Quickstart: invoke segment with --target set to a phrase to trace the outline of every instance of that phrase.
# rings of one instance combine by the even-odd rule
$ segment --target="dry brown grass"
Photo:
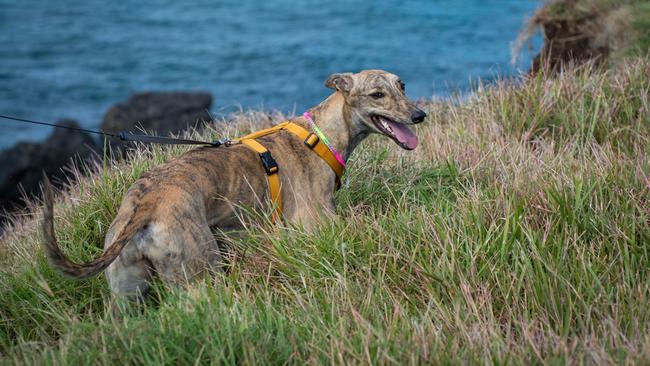
[[[349,172],[351,187],[338,193],[339,218],[322,224],[312,236],[292,227],[275,230],[265,225],[248,227],[242,239],[233,240],[229,272],[190,286],[189,290],[160,288],[160,304],[119,321],[104,312],[108,293],[103,278],[81,283],[65,280],[48,267],[39,248],[35,220],[27,218],[4,239],[0,288],[0,351],[7,362],[102,363],[418,364],[423,363],[496,363],[629,364],[650,362],[650,158],[650,60],[634,58],[608,71],[595,71],[588,65],[547,80],[544,75],[482,87],[468,99],[431,102],[428,122],[417,129],[422,145],[413,152],[403,151],[379,138],[371,138],[355,153]],[[77,260],[88,259],[100,250],[102,237],[127,186],[145,170],[183,152],[184,148],[153,148],[138,148],[129,163],[109,161],[71,188],[56,207],[58,235],[69,254]],[[238,114],[231,123],[211,126],[201,138],[234,136],[281,121],[283,116],[253,112]]]

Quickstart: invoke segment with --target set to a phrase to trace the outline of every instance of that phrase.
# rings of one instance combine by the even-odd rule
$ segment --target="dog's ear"
[[[353,78],[352,73],[335,73],[330,76],[325,82],[325,86],[329,88],[334,89],[345,94],[349,93],[353,86]]]

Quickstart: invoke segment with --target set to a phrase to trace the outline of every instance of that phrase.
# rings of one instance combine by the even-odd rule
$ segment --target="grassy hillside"
[[[316,364],[515,363],[650,363],[650,59],[631,59],[608,71],[593,72],[587,67],[562,73],[552,80],[539,75],[531,79],[481,88],[470,99],[430,102],[428,122],[417,129],[422,144],[413,152],[405,152],[386,139],[375,137],[363,143],[352,159],[349,187],[337,193],[338,219],[322,223],[311,236],[294,227],[275,229],[267,223],[248,228],[242,240],[232,241],[227,274],[217,274],[185,289],[158,288],[159,305],[148,304],[140,313],[117,320],[106,309],[109,295],[104,277],[80,282],[66,280],[49,268],[40,249],[35,217],[22,219],[0,245],[0,359],[7,363],[86,363],[187,364],[220,362],[230,364]],[[104,234],[127,187],[145,170],[183,152],[180,148],[158,148],[137,150],[131,163],[105,162],[94,175],[70,187],[54,207],[59,240],[73,259],[86,260],[100,253]],[[232,124],[207,131],[202,138],[238,134],[282,120],[282,115],[240,114]]]

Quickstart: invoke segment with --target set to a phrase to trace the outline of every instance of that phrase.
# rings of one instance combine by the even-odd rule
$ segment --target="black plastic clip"
[[[279,171],[279,167],[276,161],[272,156],[270,151],[265,151],[267,152],[261,153],[259,155],[261,159],[262,163],[267,175],[271,175],[275,174]]]

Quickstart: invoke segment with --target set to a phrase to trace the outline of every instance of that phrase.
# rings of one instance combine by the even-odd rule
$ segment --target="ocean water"
[[[97,128],[105,111],[114,103],[124,100],[134,92],[150,90],[206,90],[215,96],[212,113],[223,114],[243,108],[276,109],[285,112],[298,112],[317,103],[330,93],[322,84],[330,73],[373,68],[386,69],[399,75],[406,83],[409,96],[416,98],[467,91],[471,80],[492,80],[498,75],[509,75],[528,65],[531,55],[526,53],[515,67],[510,65],[510,44],[539,3],[532,0],[408,0],[343,1],[323,0],[306,1],[290,0],[146,0],[0,0],[0,113],[47,121],[68,117],[78,120],[83,127]],[[19,140],[39,140],[51,132],[48,128],[0,120],[0,149],[10,146]]]

